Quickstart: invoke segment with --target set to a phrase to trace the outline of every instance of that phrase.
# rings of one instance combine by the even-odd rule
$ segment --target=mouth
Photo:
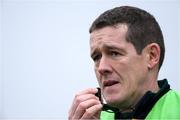
[[[119,83],[118,81],[112,80],[105,80],[103,83],[103,87],[110,87]]]

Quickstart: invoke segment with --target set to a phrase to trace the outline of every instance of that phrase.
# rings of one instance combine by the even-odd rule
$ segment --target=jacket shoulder
[[[168,92],[159,99],[153,107],[149,114],[147,115],[146,119],[180,119],[180,93],[178,92],[172,91],[174,90],[169,90]]]

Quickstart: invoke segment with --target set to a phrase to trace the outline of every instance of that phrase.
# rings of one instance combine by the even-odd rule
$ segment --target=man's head
[[[150,90],[157,93],[158,88],[156,80],[159,69],[162,64],[164,56],[164,46],[163,37],[160,29],[158,24],[152,15],[142,10],[133,7],[123,6],[109,10],[104,13],[97,18],[92,25],[90,29],[90,38],[91,56],[94,61],[95,65],[95,72],[100,86],[105,99],[107,103],[113,106],[118,107],[123,110],[125,110],[135,105],[144,94],[146,91]]]
[[[102,14],[95,20],[90,28],[89,32],[91,33],[96,30],[100,29],[107,26],[116,26],[119,24],[125,24],[128,26],[128,30],[126,36],[126,40],[134,45],[135,48],[138,54],[141,54],[142,51],[145,46],[151,43],[157,43],[160,47],[161,52],[160,55],[159,70],[162,65],[164,58],[165,51],[164,42],[163,36],[160,28],[159,25],[153,16],[147,12],[141,9],[135,7],[127,6],[121,6],[123,7],[118,7],[107,11]]]

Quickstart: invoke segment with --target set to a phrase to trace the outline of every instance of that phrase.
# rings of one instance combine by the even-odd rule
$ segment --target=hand
[[[96,93],[99,91],[95,88],[91,88],[80,92],[77,94],[76,95],[74,99],[71,107],[69,113],[68,119],[70,120],[79,119],[77,120],[88,119],[99,119],[100,117],[100,113],[102,106],[101,102],[100,102],[98,97],[95,96],[95,92]]]

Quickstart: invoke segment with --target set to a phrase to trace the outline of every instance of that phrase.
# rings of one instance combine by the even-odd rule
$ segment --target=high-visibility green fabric
[[[102,111],[100,116],[100,120],[114,120],[114,118],[115,114],[111,111],[112,112]]]
[[[175,92],[171,90],[169,90],[166,94],[161,97],[156,103],[148,114],[145,119],[180,119],[180,93]],[[102,111],[101,114],[100,119],[103,120],[113,120],[115,115],[114,113],[110,112]]]
[[[150,112],[147,116],[146,119],[180,119],[180,93],[177,93],[171,90],[168,92],[158,100],[158,101],[154,106]]]

